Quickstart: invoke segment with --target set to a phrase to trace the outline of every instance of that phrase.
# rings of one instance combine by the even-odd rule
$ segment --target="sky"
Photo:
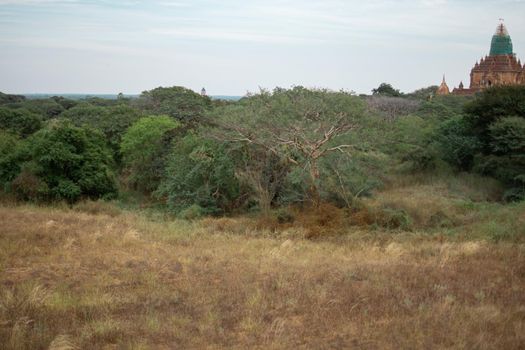
[[[160,86],[184,86],[199,91],[204,86],[210,95],[241,95],[264,88],[303,86],[368,93],[384,81],[405,92],[440,83],[444,73],[450,88],[457,86],[461,80],[468,86],[470,70],[476,61],[489,52],[491,38],[500,19],[504,19],[513,41],[515,54],[525,60],[525,0],[284,0],[190,0],[0,0],[0,91],[7,93],[137,93]]]

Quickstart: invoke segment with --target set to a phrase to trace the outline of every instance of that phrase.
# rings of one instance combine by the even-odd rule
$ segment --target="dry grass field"
[[[135,213],[107,210],[60,209],[2,205],[0,209],[0,344],[2,349],[296,349],[525,349],[525,246],[522,239],[525,216],[523,205],[505,209],[489,223],[485,212],[463,215],[462,234],[448,228],[447,234],[421,232],[417,229],[390,231],[376,227],[350,226],[344,233],[307,240],[306,229],[295,225],[276,230],[250,228],[250,219],[157,220]],[[513,232],[495,240],[474,232],[482,227],[493,230],[506,226]]]

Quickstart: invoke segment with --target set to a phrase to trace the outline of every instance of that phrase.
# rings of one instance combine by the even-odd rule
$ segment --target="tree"
[[[144,91],[134,103],[146,113],[158,115],[167,115],[180,121],[189,122],[195,122],[199,120],[211,106],[211,101],[209,97],[200,95],[189,89],[179,86],[169,87],[170,88],[159,87],[149,91]]]
[[[392,87],[392,85],[387,83],[381,83],[378,88],[373,89],[372,91],[373,95],[379,95],[395,97],[401,97],[403,94],[398,90]]]
[[[407,97],[414,98],[420,100],[428,100],[433,97],[436,93],[439,87],[437,85],[433,85],[424,88],[418,89],[406,95]]]
[[[112,171],[112,160],[110,152],[107,148],[102,134],[90,129],[76,127],[67,121],[56,121],[33,135],[25,141],[24,149],[20,157],[20,173],[12,182],[13,189],[25,199],[52,200],[65,200],[71,203],[83,197],[95,199],[103,197],[107,198],[115,195],[117,191],[114,175]]]
[[[267,149],[256,145],[246,144],[239,144],[238,147],[230,147],[230,154],[233,155],[235,169],[235,175],[239,182],[251,189],[250,195],[258,204],[259,208],[265,215],[269,214],[270,210],[276,199],[284,192],[288,175],[290,171],[290,165],[286,160],[281,158]]]
[[[4,107],[0,107],[0,129],[7,130],[22,137],[26,137],[38,130],[39,130],[42,124],[42,120],[40,116],[27,110],[23,109],[9,109]]]
[[[438,144],[441,151],[442,158],[449,163],[461,170],[465,171],[471,169],[473,165],[475,155],[479,152],[480,146],[479,140],[475,136],[471,134],[469,126],[461,116],[448,119],[438,127],[434,138]]]
[[[180,123],[167,116],[149,116],[137,120],[125,133],[122,137],[122,141],[120,147],[123,158],[123,163],[129,176],[128,180],[133,187],[144,192],[151,192],[156,190],[163,175],[166,157],[171,147],[171,138],[168,132],[179,127]]]
[[[525,118],[515,117],[503,117],[489,126],[491,140],[490,145],[492,151],[490,155],[485,157],[478,165],[484,168],[483,170],[491,174],[510,186],[505,195],[506,199],[511,200],[525,199]]]
[[[465,107],[465,115],[462,119],[445,124],[442,128],[440,137],[445,139],[442,143],[447,145],[449,155],[445,157],[454,164],[459,162],[461,166],[471,166],[473,170],[484,175],[490,175],[503,182],[508,187],[504,197],[509,200],[525,199],[525,137],[525,86],[503,86],[486,89]]]
[[[235,169],[232,160],[226,153],[225,146],[211,140],[204,139],[192,133],[190,133],[183,138],[175,142],[169,155],[164,178],[156,193],[158,197],[164,198],[171,209],[179,212],[197,204],[205,214],[219,214],[230,211],[239,204],[240,185],[235,176]]]
[[[24,101],[23,103],[19,104],[21,107],[26,109],[32,112],[40,115],[46,120],[57,117],[61,113],[66,109],[55,100],[51,98],[47,99],[29,99]]]
[[[19,165],[17,159],[17,150],[20,144],[20,140],[14,135],[8,133],[8,132],[0,130],[0,189],[3,188],[14,179],[19,172]]]
[[[481,95],[465,107],[466,116],[466,120],[470,125],[473,134],[477,135],[482,145],[483,152],[486,154],[491,154],[491,146],[490,125],[503,117],[516,116],[521,118],[525,118],[525,87],[521,86],[505,86],[501,87],[495,87],[484,90]]]
[[[131,125],[141,117],[140,112],[133,108],[124,104],[107,107],[94,106],[83,103],[64,112],[61,116],[70,120],[77,126],[88,126],[94,129],[100,130],[104,134],[109,145],[113,152],[113,156],[119,165],[121,161],[120,147],[122,136]]]
[[[331,152],[347,152],[351,149],[351,145],[338,143],[338,138],[358,127],[357,121],[363,111],[363,106],[357,97],[345,92],[333,92],[325,90],[310,90],[299,86],[289,90],[277,88],[271,93],[264,91],[245,99],[233,107],[217,110],[212,121],[221,128],[223,132],[215,135],[220,139],[232,142],[242,143],[262,148],[294,167],[307,170],[309,182],[309,197],[314,206],[318,206],[320,202],[319,185],[319,160]]]
[[[0,105],[15,103],[21,102],[25,100],[26,99],[25,96],[19,95],[6,94],[1,92],[0,93]]]

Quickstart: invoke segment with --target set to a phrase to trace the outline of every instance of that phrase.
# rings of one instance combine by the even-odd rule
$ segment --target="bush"
[[[112,163],[111,155],[101,134],[89,129],[76,127],[64,121],[54,123],[31,136],[25,143],[25,148],[20,157],[22,171],[13,182],[13,187],[26,199],[61,200],[65,200],[72,203],[83,197],[95,199],[114,196],[117,191],[114,175],[111,169]]]
[[[21,143],[17,137],[4,131],[0,130],[0,190],[16,177],[20,170],[17,158],[18,149]]]
[[[405,210],[387,207],[384,207],[376,211],[373,215],[376,224],[381,227],[389,229],[399,229],[407,231],[412,228],[412,221],[410,217]]]
[[[476,137],[470,134],[469,127],[463,117],[455,117],[445,121],[442,125],[440,125],[436,133],[435,139],[441,152],[442,159],[459,169],[464,170],[471,169],[474,159],[475,154],[479,151],[481,145]]]
[[[279,224],[282,224],[293,223],[295,219],[295,216],[289,210],[285,208],[280,208],[276,213],[276,217]]]
[[[210,140],[205,140],[193,134],[189,134],[173,145],[172,151],[169,157],[164,178],[156,194],[158,198],[163,198],[170,209],[177,212],[193,205],[197,205],[204,210],[206,214],[218,214],[231,211],[238,206],[239,184],[236,178],[233,161],[227,155],[223,146]]]
[[[203,208],[196,204],[194,204],[180,211],[178,215],[179,218],[187,220],[194,220],[200,218],[205,215],[205,211],[206,212]]]

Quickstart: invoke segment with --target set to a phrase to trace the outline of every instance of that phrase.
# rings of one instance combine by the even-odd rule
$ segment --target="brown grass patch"
[[[185,221],[150,222],[143,217],[124,213],[114,217],[64,210],[24,207],[12,208],[0,207],[0,343],[5,349],[86,348],[93,349],[122,348],[126,349],[221,348],[229,349],[340,348],[390,349],[413,348],[517,349],[525,347],[525,248],[523,244],[493,243],[480,241],[440,242],[414,234],[370,238],[366,232],[357,232],[349,239],[311,241],[292,235],[288,237],[251,232],[249,219],[210,219],[189,223]],[[343,218],[327,208],[326,216],[295,219],[306,227],[329,228]]]

